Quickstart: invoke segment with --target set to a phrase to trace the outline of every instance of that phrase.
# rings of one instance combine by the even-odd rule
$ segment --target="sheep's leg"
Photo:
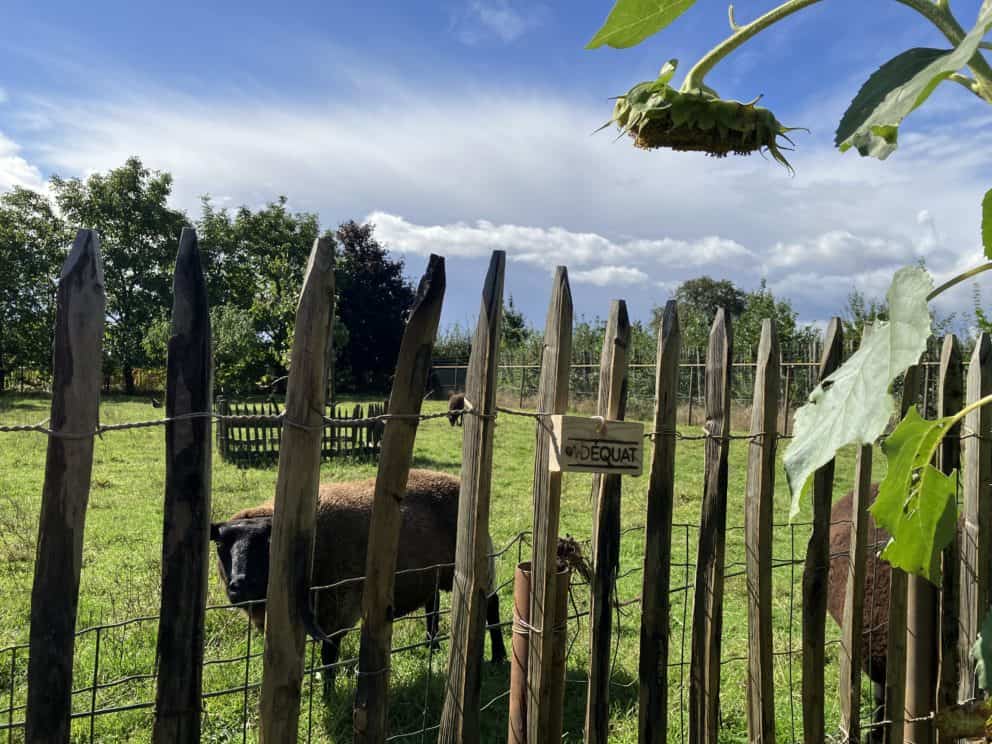
[[[508,658],[500,625],[499,599],[498,594],[493,593],[489,598],[487,602],[487,625],[488,623],[491,642],[491,658],[493,663],[498,663],[503,662]]]
[[[430,643],[431,648],[436,650],[441,647],[437,639],[439,628],[440,592],[435,590],[425,606],[426,614],[425,618],[426,626],[427,639]]]
[[[321,645],[321,661],[323,666],[333,665],[338,662],[340,654],[340,637],[334,635],[331,641],[324,641]],[[336,672],[336,667],[322,669],[323,687],[323,693],[325,698],[329,698],[333,691]]]

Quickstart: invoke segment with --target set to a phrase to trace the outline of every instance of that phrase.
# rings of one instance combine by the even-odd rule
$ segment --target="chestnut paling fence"
[[[734,370],[731,323],[720,311],[714,321],[702,380],[703,434],[677,429],[681,353],[676,305],[666,306],[654,375],[655,402],[646,467],[648,506],[643,525],[620,526],[621,477],[594,477],[590,582],[560,572],[556,555],[563,476],[547,467],[553,434],[546,418],[569,408],[572,302],[565,268],[555,273],[534,411],[496,405],[498,344],[505,257],[496,251],[489,266],[467,380],[455,579],[440,656],[432,643],[394,643],[393,626],[424,617],[390,618],[400,508],[394,495],[406,481],[419,422],[445,416],[420,411],[444,290],[444,259],[432,257],[409,318],[387,411],[350,421],[382,432],[366,575],[344,581],[363,585],[363,617],[354,651],[336,663],[353,689],[352,737],[357,741],[478,741],[489,716],[507,716],[509,742],[560,740],[568,711],[568,736],[607,741],[612,698],[627,709],[637,705],[639,741],[715,742],[730,710],[743,710],[750,741],[859,739],[875,728],[889,741],[928,741],[936,735],[936,712],[977,693],[966,651],[977,633],[979,610],[989,604],[990,418],[978,411],[942,447],[939,466],[949,471],[964,462],[960,487],[965,523],[961,538],[944,554],[944,584],[939,590],[894,571],[889,606],[880,610],[889,634],[884,710],[862,703],[861,637],[881,630],[861,623],[868,558],[867,515],[872,449],[858,452],[849,556],[830,556],[829,541],[833,463],[814,476],[812,522],[776,524],[771,505],[780,428],[783,382],[774,324],[766,320],[754,372],[750,434],[730,434]],[[178,252],[165,419],[103,426],[97,420],[104,301],[97,235],[81,230],[64,268],[58,294],[52,416],[44,425],[0,427],[3,432],[35,431],[49,438],[29,643],[0,650],[0,742],[97,740],[117,716],[151,714],[150,737],[156,741],[198,741],[218,698],[240,697],[242,740],[309,741],[324,724],[316,676],[329,673],[304,635],[302,612],[342,587],[309,587],[316,484],[325,430],[339,422],[324,415],[334,254],[330,241],[316,241],[301,293],[285,410],[241,415],[213,410],[208,315],[195,232],[185,230]],[[77,630],[75,611],[94,436],[110,431],[164,425],[166,438],[166,486],[161,613]],[[206,607],[212,424],[221,429],[250,420],[281,426],[266,628],[260,637],[234,607]],[[497,549],[496,559],[531,560],[531,594],[503,624],[515,641],[510,684],[494,692],[481,667],[490,556],[487,539],[495,424],[499,416],[527,416],[536,428],[532,529]],[[932,391],[917,367],[903,381],[902,410],[929,396],[937,413],[954,410],[992,389],[992,343],[982,335],[965,370],[955,338],[945,337]],[[628,322],[625,304],[612,304],[600,369],[597,414],[623,419],[629,389]],[[691,446],[704,448],[704,496],[698,524],[673,520],[675,448]],[[839,640],[830,640],[825,610],[830,559],[848,565],[848,606]],[[728,452],[733,445],[747,447],[748,467],[744,515],[728,515]],[[156,644],[156,664],[108,679],[102,670],[109,655],[126,658],[129,644]],[[235,648],[204,647],[205,624],[245,623],[244,637]],[[841,363],[840,322],[831,322],[816,375],[821,380]],[[397,653],[424,656],[416,694],[390,671]],[[616,670],[621,640],[637,635],[637,679]],[[723,626],[726,597],[746,597],[748,628]],[[745,686],[721,690],[721,679],[732,664],[745,667]],[[244,669],[238,685],[218,685],[213,671],[234,664]],[[826,689],[825,670],[836,643],[839,689]],[[746,654],[721,654],[729,636],[747,633]],[[621,565],[620,543],[640,545],[640,559]],[[569,663],[577,643],[588,649],[586,670]],[[565,610],[555,607],[564,580],[573,590]],[[584,716],[576,717],[570,687],[582,690]],[[773,592],[788,586],[787,619]],[[389,710],[417,699],[416,712]]]

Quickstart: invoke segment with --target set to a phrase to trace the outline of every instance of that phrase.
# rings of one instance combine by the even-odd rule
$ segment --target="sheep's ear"
[[[210,540],[214,542],[220,541],[220,529],[224,523],[210,523]]]

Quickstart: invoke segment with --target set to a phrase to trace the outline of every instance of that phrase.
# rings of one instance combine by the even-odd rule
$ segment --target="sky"
[[[577,316],[606,316],[611,298],[626,299],[633,319],[645,320],[686,279],[706,274],[754,290],[763,278],[775,293],[791,300],[802,321],[820,323],[841,311],[852,287],[881,298],[895,269],[923,259],[939,281],[980,260],[980,198],[992,184],[992,111],[962,88],[947,82],[902,126],[899,150],[883,163],[832,149],[833,132],[848,103],[872,70],[909,47],[946,47],[944,39],[911,9],[896,2],[841,0],[815,5],[760,35],[718,65],[705,81],[727,99],[761,99],[785,125],[809,128],[794,132],[793,175],[768,158],[639,151],[611,130],[593,132],[611,116],[612,97],[653,76],[668,58],[680,60],[677,82],[698,58],[729,33],[726,4],[700,0],[674,25],[632,50],[583,49],[611,9],[611,0],[425,0],[176,2],[0,0],[0,192],[16,184],[42,189],[50,175],[81,176],[119,166],[131,154],[174,176],[173,205],[196,217],[205,193],[219,206],[261,206],[284,194],[293,209],[318,212],[325,228],[350,219],[374,221],[377,235],[416,279],[432,251],[446,257],[448,281],[442,324],[474,324],[489,255],[496,248],[508,252],[506,291],[534,325],[543,325],[555,265],[568,266]],[[772,2],[738,2],[735,15],[741,24],[774,6]],[[957,0],[953,7],[965,28],[973,25],[980,0]],[[968,310],[972,294],[966,286],[944,301],[943,312]]]

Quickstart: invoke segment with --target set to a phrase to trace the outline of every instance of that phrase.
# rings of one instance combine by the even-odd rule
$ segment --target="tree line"
[[[81,179],[53,176],[46,194],[18,187],[0,195],[0,392],[9,385],[11,370],[26,369],[49,375],[55,291],[59,271],[76,226],[95,228],[101,236],[108,303],[104,365],[106,379],[119,379],[125,392],[135,393],[135,370],[164,367],[168,338],[173,262],[181,228],[191,224],[197,227],[209,297],[215,350],[215,381],[219,392],[245,393],[279,385],[287,371],[297,296],[312,243],[321,234],[336,242],[335,390],[381,392],[388,390],[407,311],[414,298],[414,288],[405,277],[403,261],[391,258],[375,236],[374,225],[349,221],[322,232],[317,214],[291,211],[284,195],[260,208],[223,208],[204,195],[196,218],[169,206],[173,180],[169,173],[150,170],[135,156],[119,167]],[[784,358],[805,358],[820,329],[800,323],[790,300],[775,296],[765,283],[749,293],[728,280],[701,276],[683,282],[676,290],[684,348],[704,350],[715,309],[725,307],[733,318],[736,356],[751,359],[759,343],[761,320],[774,317]],[[536,362],[540,357],[543,335],[519,311],[510,296],[503,310],[502,345],[505,360]],[[847,338],[859,338],[865,323],[887,317],[885,303],[852,289],[843,312]],[[606,320],[579,318],[573,333],[573,350],[578,361],[599,359]],[[472,330],[456,324],[439,333],[434,358],[457,362],[468,361]],[[662,306],[657,306],[650,323],[633,323],[631,360],[653,361]],[[976,288],[969,330],[992,328]],[[939,331],[953,324],[953,318],[935,319]]]
[[[17,187],[0,195],[0,391],[7,387],[11,371],[20,368],[50,373],[56,280],[77,226],[96,229],[100,234],[107,296],[107,318],[104,359],[104,376],[120,378],[125,392],[134,394],[136,369],[164,366],[169,330],[172,272],[181,228],[192,224],[197,228],[210,304],[215,351],[215,385],[221,392],[249,392],[278,382],[287,372],[297,297],[313,240],[323,234],[336,242],[335,387],[340,390],[387,391],[407,312],[414,298],[414,288],[404,276],[402,261],[390,258],[375,237],[373,225],[348,221],[321,233],[317,214],[291,211],[284,195],[257,210],[219,208],[205,195],[196,219],[168,205],[173,182],[170,174],[147,169],[138,157],[132,157],[120,167],[82,179],[52,177],[48,194]]]

